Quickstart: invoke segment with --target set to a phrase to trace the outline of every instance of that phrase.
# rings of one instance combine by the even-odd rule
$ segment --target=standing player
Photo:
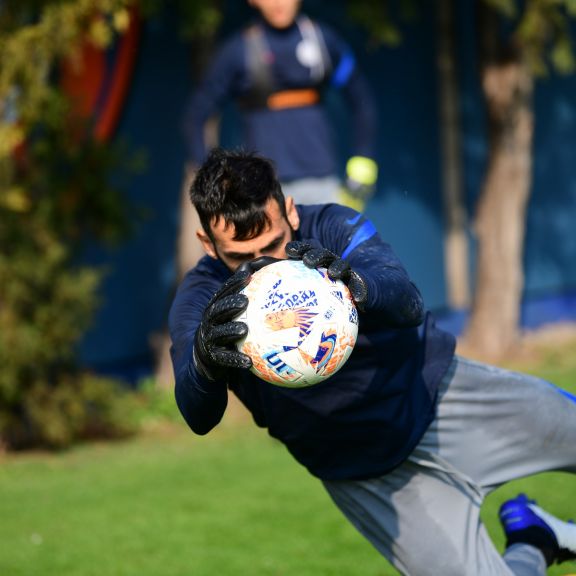
[[[480,521],[480,509],[485,496],[495,488],[515,478],[555,469],[576,473],[576,398],[543,380],[457,357],[453,336],[436,328],[431,314],[425,312],[420,294],[393,252],[363,215],[339,205],[296,206],[290,197],[284,197],[269,161],[249,154],[214,151],[200,170],[190,191],[203,228],[197,233],[208,254],[184,277],[170,312],[177,403],[192,431],[204,435],[217,425],[225,412],[229,390],[236,394],[251,412],[256,423],[284,444],[296,460],[322,481],[334,501],[354,525],[402,574],[456,576],[543,575],[551,563],[576,558],[576,526],[551,516],[522,495],[501,508],[501,519],[509,542],[501,557]],[[233,319],[248,306],[246,297],[238,292],[249,282],[251,273],[271,259],[287,257],[302,259],[308,267],[327,267],[329,275],[347,283],[359,309],[359,339],[346,365],[325,383],[302,389],[283,388],[264,383],[249,371],[251,360],[236,350],[235,342],[246,334],[246,325]]]
[[[348,46],[332,29],[299,13],[300,0],[249,0],[249,4],[258,10],[260,17],[256,22],[229,38],[219,50],[206,76],[191,100],[185,122],[185,130],[191,164],[198,166],[205,159],[206,149],[204,137],[206,120],[232,98],[239,104],[242,118],[244,146],[265,155],[274,161],[285,193],[294,197],[298,203],[346,202],[360,208],[373,191],[377,176],[377,166],[374,160],[374,135],[376,123],[375,103],[365,80],[359,72],[354,55]],[[323,102],[323,95],[329,86],[342,91],[352,114],[352,154],[346,166],[346,187],[341,187],[331,129]]]

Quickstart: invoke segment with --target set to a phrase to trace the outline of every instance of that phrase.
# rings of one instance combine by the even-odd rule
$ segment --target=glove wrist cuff
[[[214,382],[219,378],[218,370],[208,366],[202,359],[205,352],[202,342],[201,328],[199,327],[195,336],[192,352],[192,362],[199,375],[210,382]]]

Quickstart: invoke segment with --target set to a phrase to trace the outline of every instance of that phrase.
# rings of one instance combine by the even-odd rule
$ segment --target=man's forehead
[[[253,238],[241,240],[234,239],[234,228],[231,227],[226,230],[222,230],[214,234],[214,239],[221,249],[228,251],[245,252],[259,249],[266,246],[278,238],[282,237],[285,233],[285,226],[275,226],[267,225],[258,235]]]
[[[217,216],[212,219],[210,226],[213,233],[218,234],[230,234],[234,237],[235,230],[235,226],[232,220],[227,220],[222,216]]]
[[[258,236],[271,231],[275,226],[282,225],[285,220],[277,201],[273,199],[270,199],[265,206],[265,212],[268,217],[268,221],[266,222],[262,231]],[[235,234],[235,225],[231,220],[227,220],[222,216],[215,216],[210,223],[211,230],[215,238],[219,236],[233,238]]]

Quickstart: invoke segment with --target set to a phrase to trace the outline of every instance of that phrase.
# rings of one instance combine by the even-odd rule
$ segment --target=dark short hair
[[[235,231],[234,240],[249,240],[255,238],[271,223],[265,212],[266,205],[271,198],[277,201],[283,216],[287,217],[284,196],[271,161],[256,154],[239,150],[226,150],[218,148],[212,151],[198,171],[190,189],[190,198],[197,211],[203,228],[212,240],[211,224],[222,217],[227,225],[233,224]]]

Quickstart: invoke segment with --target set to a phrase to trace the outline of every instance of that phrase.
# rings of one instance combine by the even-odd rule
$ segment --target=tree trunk
[[[478,254],[476,288],[471,317],[463,341],[480,355],[497,358],[509,351],[517,342],[519,335],[520,307],[523,288],[523,253],[526,208],[531,186],[533,123],[533,77],[520,56],[503,62],[486,65],[483,70],[483,89],[487,105],[490,135],[490,144],[488,168],[476,214],[475,231],[478,241]]]
[[[464,309],[470,305],[470,293],[468,256],[467,215],[463,195],[463,187],[461,149],[461,131],[458,89],[455,8],[455,0],[440,0],[437,5],[437,60],[439,91],[441,148],[442,152],[443,200],[445,221],[444,254],[448,305],[454,309]]]

